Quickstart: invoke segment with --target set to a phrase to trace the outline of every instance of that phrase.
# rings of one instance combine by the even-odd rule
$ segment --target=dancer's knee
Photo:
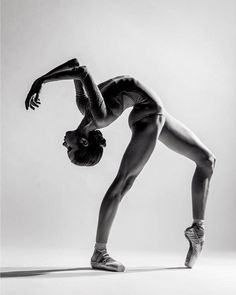
[[[214,171],[216,160],[216,158],[212,153],[206,152],[200,159],[197,163],[197,165],[203,169],[204,173],[208,177],[212,175]]]

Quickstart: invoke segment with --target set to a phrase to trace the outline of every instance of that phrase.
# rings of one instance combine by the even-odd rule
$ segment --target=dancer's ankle
[[[205,223],[204,225],[205,220],[203,219],[193,219],[193,224],[198,224],[196,225],[203,227],[201,228],[205,228]]]
[[[101,251],[101,250],[105,250],[106,249],[106,245],[107,243],[96,242],[95,245],[95,247],[94,248]]]

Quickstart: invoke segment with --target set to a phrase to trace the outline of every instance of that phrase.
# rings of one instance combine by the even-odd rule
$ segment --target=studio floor
[[[1,294],[4,295],[32,295],[43,294],[90,295],[94,294],[99,295],[128,294],[132,295],[145,294],[178,294],[185,295],[198,294],[231,295],[236,294],[236,253],[220,253],[202,254],[202,255],[193,269],[188,269],[183,266],[183,262],[184,258],[182,254],[152,253],[127,253],[115,252],[112,256],[122,261],[126,266],[126,271],[123,273],[117,273],[93,270],[90,267],[88,261],[89,253],[80,254],[81,256],[71,254],[66,256],[55,253],[49,257],[37,255],[37,261],[29,255],[19,257],[17,261],[12,257],[8,262],[4,261],[4,266],[1,270]]]

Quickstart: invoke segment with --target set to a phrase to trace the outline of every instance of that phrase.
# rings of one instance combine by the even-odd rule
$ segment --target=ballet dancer
[[[43,84],[50,82],[62,80],[73,80],[75,88],[77,105],[84,118],[75,130],[66,132],[63,144],[67,150],[68,157],[72,163],[82,166],[92,166],[98,163],[101,159],[106,142],[99,129],[105,128],[119,118],[126,108],[132,108],[129,116],[128,123],[132,132],[132,136],[123,156],[117,174],[105,195],[100,208],[94,252],[91,258],[91,268],[120,272],[125,270],[125,266],[108,255],[106,246],[111,227],[120,202],[127,192],[132,186],[135,180],[149,159],[154,149],[157,139],[163,143],[169,148],[195,162],[196,168],[192,180],[192,206],[193,222],[184,232],[185,236],[189,242],[189,248],[185,262],[185,267],[192,268],[202,249],[205,237],[204,232],[205,228],[204,224],[205,212],[210,180],[212,176],[215,164],[215,156],[200,140],[193,132],[167,112],[158,96],[133,77],[125,75],[115,77],[97,85],[86,66],[81,66],[76,59],[71,59],[35,80],[25,100],[25,106],[27,110],[39,107],[40,103],[39,93]]]

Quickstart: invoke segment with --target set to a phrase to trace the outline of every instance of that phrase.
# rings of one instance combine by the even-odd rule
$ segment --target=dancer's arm
[[[88,99],[87,95],[86,95],[81,81],[79,80],[74,80],[74,83],[76,95],[76,103],[78,108],[83,115],[85,115],[86,110],[88,103]],[[48,75],[64,71],[65,70],[73,69],[75,66],[79,66],[79,63],[77,59],[75,58],[74,58],[59,66],[50,71],[45,75],[43,76],[48,76]]]
[[[88,99],[81,83],[79,80],[74,80],[75,89],[76,95],[76,103],[80,111],[84,116],[86,108],[86,107],[88,103]],[[47,73],[43,76],[49,76],[47,75],[58,73],[67,70],[72,69],[76,66],[79,66],[79,61],[75,58],[74,58],[58,66]],[[38,80],[42,80],[40,78],[35,81],[35,82],[32,87],[35,88],[35,84],[38,85],[37,95],[35,92],[35,96],[34,99],[31,99],[29,107],[33,109],[36,107],[38,107],[40,103],[39,94],[41,88],[42,82]],[[27,104],[30,102],[26,102]],[[32,93],[32,91],[29,92]]]
[[[76,93],[76,103],[78,108],[83,115],[85,115],[86,111],[87,110],[89,106],[89,102],[88,97],[85,92],[82,82],[79,80],[74,80],[75,89]]]
[[[71,69],[72,69],[76,66],[79,66],[79,63],[77,59],[76,58],[72,58],[74,59],[69,60],[66,62],[58,66],[50,71],[43,76],[46,76],[47,75],[56,73]]]
[[[88,72],[86,67],[75,67],[71,69],[60,72],[56,72],[47,74],[39,78],[34,82],[28,95],[25,104],[27,110],[30,106],[33,110],[36,105],[37,107],[39,93],[42,85],[43,84],[48,82],[64,80],[79,80],[82,82],[85,89],[88,95],[89,107],[94,120],[99,125],[106,119],[107,113],[107,109],[104,100],[100,91],[89,72]]]

